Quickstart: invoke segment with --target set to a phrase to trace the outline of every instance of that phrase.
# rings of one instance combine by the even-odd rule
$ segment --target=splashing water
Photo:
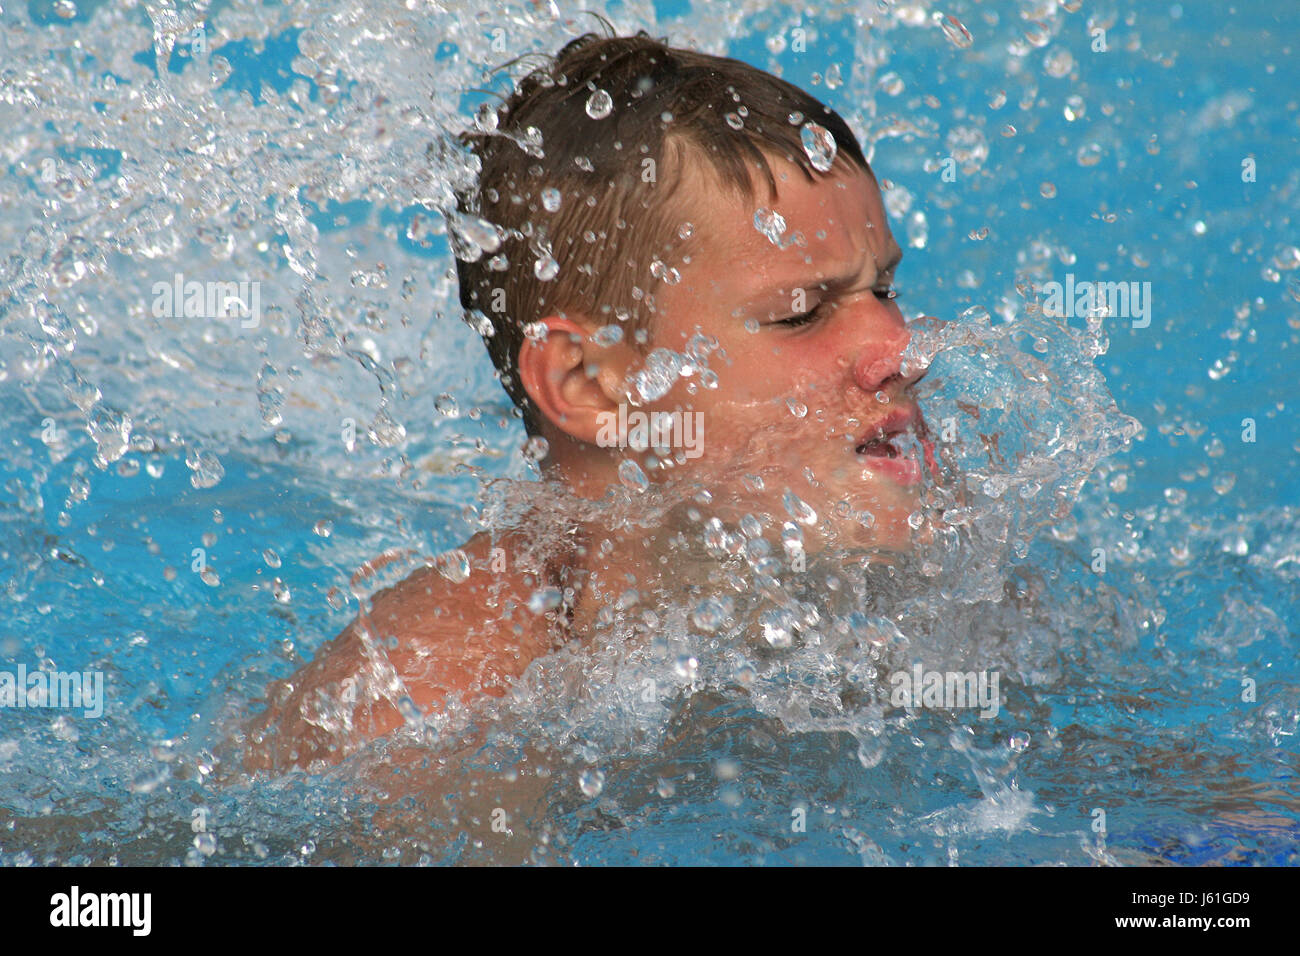
[[[814,168],[821,172],[828,172],[833,165],[837,150],[837,146],[833,137],[828,130],[812,121],[803,125],[800,131],[801,141],[805,152]]]
[[[775,68],[836,106],[860,135],[912,260],[899,271],[907,301],[951,319],[915,319],[909,352],[945,476],[925,483],[915,553],[886,566],[850,552],[805,552],[806,539],[833,520],[790,493],[783,513],[730,515],[720,500],[667,496],[629,459],[605,499],[584,502],[532,476],[549,449],[523,434],[482,353],[486,316],[461,318],[451,258],[492,259],[504,239],[495,224],[454,213],[454,192],[476,174],[456,135],[496,127],[495,112],[481,109],[486,70],[525,52],[551,52],[591,25],[574,4],[509,4],[496,15],[393,3],[232,3],[216,11],[61,4],[12,10],[0,41],[0,240],[0,393],[4,398],[5,660],[106,674],[103,720],[30,709],[3,713],[0,772],[42,785],[4,788],[3,862],[668,862],[1123,862],[1285,858],[1300,812],[1278,789],[1300,724],[1293,628],[1300,526],[1269,459],[1295,474],[1283,353],[1296,346],[1294,177],[1258,186],[1251,202],[1189,186],[1208,151],[1232,170],[1269,135],[1293,156],[1295,130],[1256,88],[1254,140],[1240,140],[1243,91],[1207,88],[1195,123],[1172,121],[1174,24],[1153,15],[1132,52],[1148,89],[1170,90],[1166,105],[1116,98],[1115,67],[1067,38],[1087,35],[1080,15],[1050,4],[1023,19],[1014,3],[978,35],[926,2],[823,21],[845,43],[842,63],[804,62],[785,40],[800,18],[782,8],[763,38],[736,34],[764,4],[705,5],[674,21],[619,5],[613,21]],[[377,646],[365,681],[400,707],[407,727],[333,771],[249,780],[237,773],[227,731],[354,617],[366,596],[426,564],[452,585],[476,574],[458,544],[479,530],[528,540],[517,560],[537,569],[565,550],[578,526],[655,537],[666,574],[607,596],[588,640],[537,660],[503,699],[421,715]],[[1144,328],[1125,315],[1048,316],[1043,289],[1067,270],[1156,281],[1164,313]],[[654,352],[633,384],[646,402],[707,371],[707,341]],[[930,674],[999,674],[997,714],[925,703]],[[836,145],[823,127],[792,114],[813,168],[830,170]],[[1165,201],[1122,171],[1146,162],[1186,210],[1167,222]],[[1146,369],[1161,354],[1194,370],[1167,392]],[[350,709],[324,703],[316,719],[342,740],[354,732]],[[609,93],[597,89],[577,101],[593,121],[618,122]],[[791,835],[792,811],[834,810],[837,824]],[[526,609],[539,617],[563,611],[564,590],[539,586]],[[1215,355],[1196,353],[1191,322],[1224,325]],[[500,806],[519,836],[504,842],[474,828]],[[1111,834],[1091,826],[1096,808],[1125,809]],[[754,226],[779,245],[786,226],[774,212]],[[1281,53],[1241,25],[1261,64]],[[543,249],[533,267],[547,281],[564,265]],[[1204,261],[1204,286],[1192,287],[1183,263]],[[220,825],[210,834],[190,829],[195,809]],[[791,404],[791,423],[816,421],[818,409]],[[538,156],[547,146],[533,129],[517,145]],[[563,209],[563,196],[543,193],[541,218]],[[926,63],[943,55],[951,81],[936,81]],[[48,825],[92,813],[97,827]]]

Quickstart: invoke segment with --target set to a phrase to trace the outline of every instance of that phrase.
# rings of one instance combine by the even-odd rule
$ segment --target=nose
[[[865,345],[854,366],[854,380],[856,385],[868,394],[873,394],[903,377],[901,370],[903,352],[909,343],[911,336],[906,327],[901,325],[898,329],[884,339],[878,338]],[[902,385],[910,384],[910,379]]]

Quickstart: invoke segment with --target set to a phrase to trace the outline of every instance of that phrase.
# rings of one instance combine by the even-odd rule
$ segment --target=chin
[[[869,528],[856,518],[837,513],[831,529],[834,546],[842,549],[867,550],[894,553],[909,553],[914,550],[916,533],[909,524],[909,516],[921,505],[918,497],[913,501],[902,503],[896,501],[884,506],[879,500],[863,501],[863,510],[869,511],[874,519]]]

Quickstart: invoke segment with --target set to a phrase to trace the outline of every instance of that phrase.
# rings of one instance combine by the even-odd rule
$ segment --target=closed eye
[[[821,318],[827,309],[827,303],[823,302],[809,312],[795,315],[778,321],[772,324],[788,327],[800,327],[811,323]]]
[[[813,323],[826,315],[833,305],[833,301],[828,300],[821,303],[811,311],[787,317],[772,324],[790,328],[797,328]],[[887,301],[898,299],[900,293],[892,286],[873,289],[872,293],[878,300]]]

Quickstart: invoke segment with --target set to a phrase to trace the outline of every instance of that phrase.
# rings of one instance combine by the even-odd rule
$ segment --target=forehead
[[[698,173],[685,184],[693,194],[689,208],[699,241],[692,268],[683,273],[697,281],[707,279],[717,292],[725,292],[785,281],[796,286],[886,264],[896,257],[899,250],[890,230],[879,189],[871,175],[845,162],[837,162],[830,175],[820,175],[811,181],[799,167],[785,160],[770,159],[777,187],[776,197],[771,196],[765,176],[755,175],[755,196],[750,200]],[[776,243],[758,228],[754,218],[761,213],[770,224],[770,212],[779,215],[786,227]]]

